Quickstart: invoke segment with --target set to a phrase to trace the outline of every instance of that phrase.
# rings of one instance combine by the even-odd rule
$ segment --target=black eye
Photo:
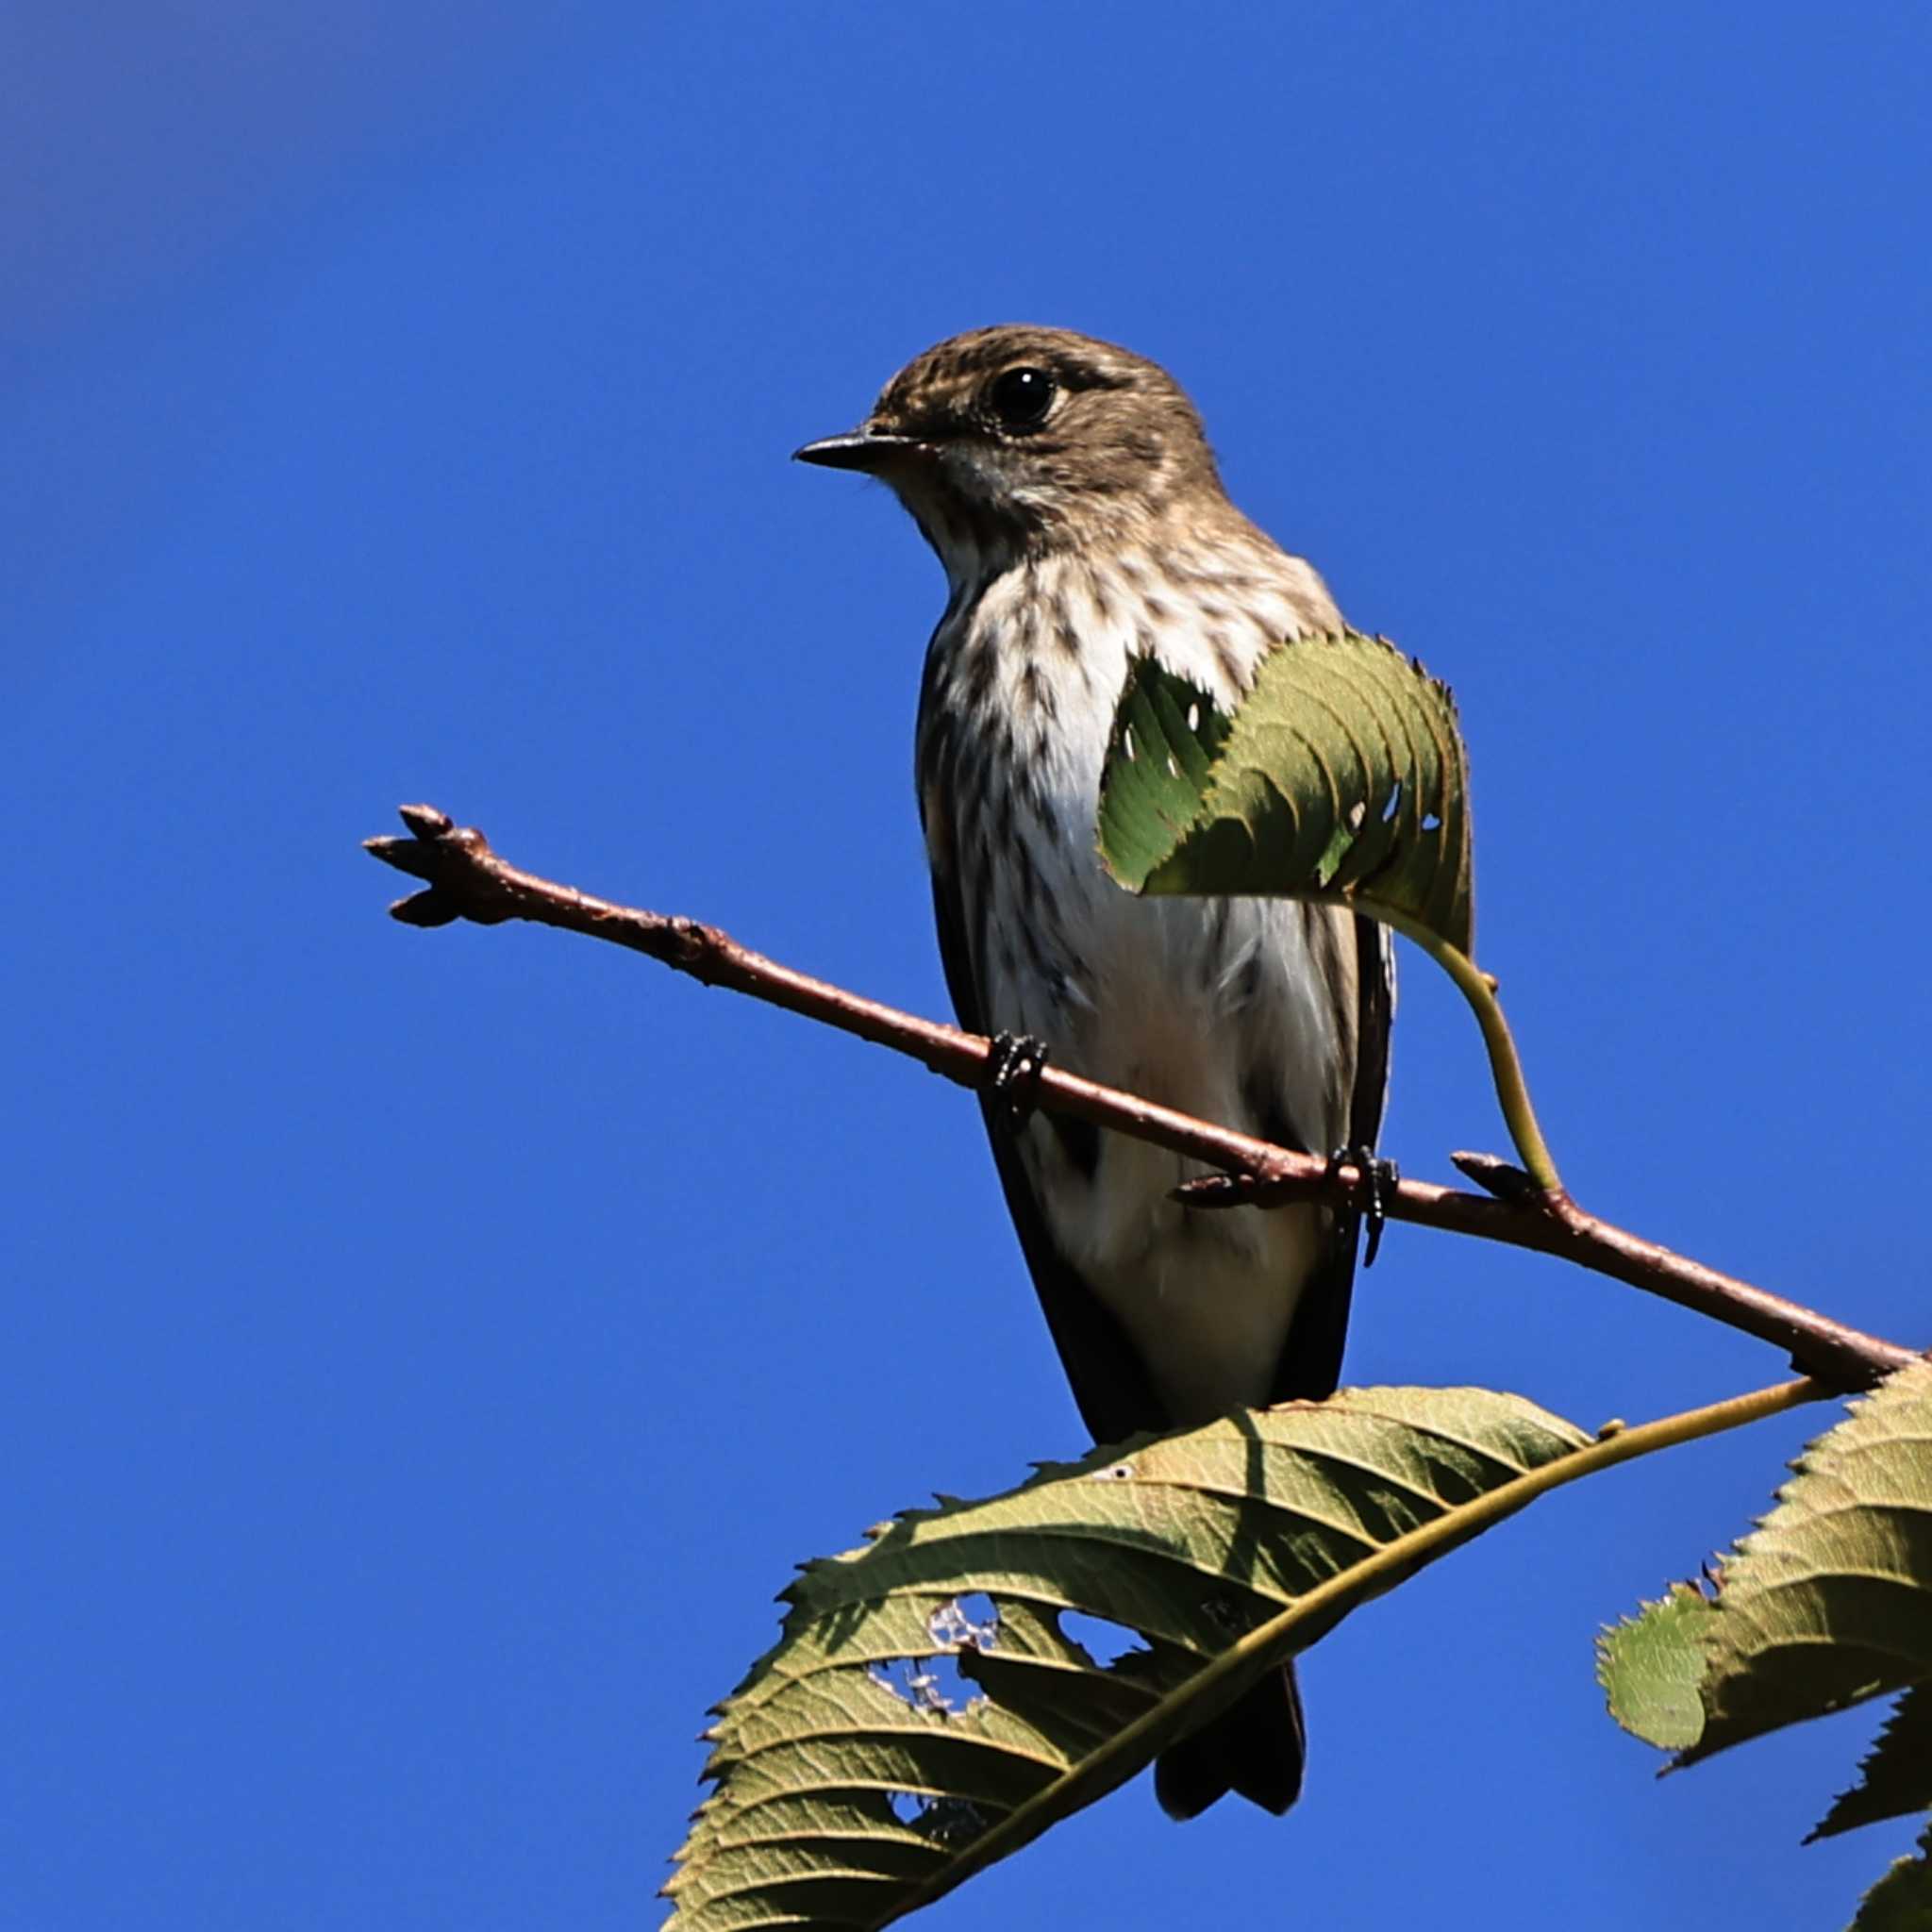
[[[1021,367],[1005,371],[991,381],[986,392],[987,405],[1001,425],[1010,430],[1030,430],[1043,422],[1058,390],[1054,378],[1042,369]]]

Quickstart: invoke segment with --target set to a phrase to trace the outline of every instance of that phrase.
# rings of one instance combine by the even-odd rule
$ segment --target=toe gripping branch
[[[1328,1177],[1335,1178],[1342,1166],[1353,1167],[1360,1177],[1357,1191],[1365,1234],[1362,1266],[1373,1267],[1377,1256],[1386,1221],[1386,1198],[1399,1183],[1400,1174],[1396,1162],[1376,1158],[1371,1147],[1341,1147],[1328,1156]]]
[[[981,1090],[1001,1103],[1008,1126],[1016,1130],[1024,1125],[1038,1106],[1041,1074],[1048,1061],[1050,1050],[1044,1041],[1034,1036],[1003,1031],[993,1036]]]

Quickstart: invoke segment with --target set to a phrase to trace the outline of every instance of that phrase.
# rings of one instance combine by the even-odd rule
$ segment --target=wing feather
[[[1061,1254],[1048,1227],[1013,1134],[994,1102],[982,1095],[981,1104],[992,1153],[1009,1211],[1043,1311],[1082,1419],[1096,1443],[1117,1441],[1140,1432],[1167,1426],[1169,1419],[1145,1368],[1124,1329]],[[943,970],[959,1024],[971,1032],[988,1031],[972,969],[956,869],[934,866],[934,903]]]

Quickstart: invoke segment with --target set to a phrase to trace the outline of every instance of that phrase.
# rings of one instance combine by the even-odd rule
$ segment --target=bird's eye
[[[997,422],[1008,430],[1022,431],[1037,428],[1046,418],[1058,391],[1058,384],[1047,372],[1031,366],[1006,370],[992,380],[986,392],[987,405]]]

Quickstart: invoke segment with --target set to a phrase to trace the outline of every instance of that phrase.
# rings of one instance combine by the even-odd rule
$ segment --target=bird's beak
[[[862,429],[808,442],[793,452],[793,459],[821,466],[875,474],[890,465],[894,459],[923,454],[929,446],[917,438]]]

